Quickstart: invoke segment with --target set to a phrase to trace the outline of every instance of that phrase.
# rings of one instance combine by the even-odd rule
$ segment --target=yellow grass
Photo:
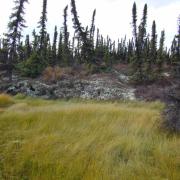
[[[0,107],[5,107],[10,105],[14,103],[13,99],[8,95],[6,94],[0,94]]]
[[[0,179],[5,179],[19,180],[23,179],[38,180],[129,180],[179,180],[180,176],[180,140],[178,136],[169,136],[158,129],[161,119],[160,114],[163,108],[163,104],[156,102],[152,103],[136,102],[118,102],[114,103],[110,102],[75,101],[44,101],[39,99],[35,100],[28,98],[19,100],[16,98],[16,103],[0,114]]]

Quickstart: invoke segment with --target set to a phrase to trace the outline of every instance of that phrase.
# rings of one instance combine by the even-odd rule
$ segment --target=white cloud
[[[84,26],[90,25],[92,13],[95,8],[97,9],[96,21],[96,25],[104,36],[109,35],[113,39],[121,38],[125,36],[125,33],[128,37],[132,37],[131,20],[131,16],[132,5],[135,0],[90,0],[76,0],[77,7],[80,20]],[[172,0],[169,4],[167,0],[166,3],[162,1],[162,7],[160,3],[158,3],[158,7],[156,1],[144,0],[137,0],[138,14],[138,18],[141,19],[143,7],[145,2],[149,1],[148,10],[148,21],[149,33],[151,30],[151,25],[153,20],[156,20],[158,30],[158,34],[160,34],[160,31],[164,29],[166,30],[166,40],[168,47],[176,32],[177,28],[177,19],[179,11],[180,2],[176,0]],[[70,7],[70,0],[48,0],[48,31],[53,32],[55,25],[62,26],[63,20],[63,10],[68,3],[69,7],[69,27],[72,33],[72,27]],[[30,4],[26,6],[26,18],[28,27],[25,31],[25,33],[31,33],[33,29],[37,27],[37,23],[41,14],[42,8],[42,0],[30,0]],[[0,20],[0,34],[6,31],[7,24],[11,10],[13,6],[12,0],[1,0],[0,15],[1,19]]]

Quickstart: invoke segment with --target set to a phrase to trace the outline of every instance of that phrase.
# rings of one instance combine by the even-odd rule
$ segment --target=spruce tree
[[[52,60],[51,65],[54,66],[57,64],[57,36],[58,38],[57,26],[55,26],[54,33],[53,41],[52,50]]]
[[[83,28],[79,20],[79,18],[77,12],[75,1],[76,0],[71,0],[71,5],[72,9],[71,10],[73,17],[73,22],[75,31],[78,35],[79,36],[81,41],[82,41],[81,54],[83,62],[84,61],[90,65],[92,63],[94,63],[93,58],[94,60],[93,55],[93,46],[92,42],[89,37],[89,32],[87,28],[85,30],[84,26]]]
[[[64,47],[65,45],[67,49],[68,48],[69,36],[69,34],[67,24],[67,14],[68,6],[66,6],[64,10],[64,22],[63,26],[64,24],[63,31],[64,45]]]
[[[100,37],[99,33],[99,29],[97,28],[96,43],[95,49],[97,49],[99,45],[99,35]]]
[[[127,56],[127,63],[131,63],[131,62],[133,55],[133,38],[131,41],[130,39],[128,43]]]
[[[179,62],[180,60],[180,16],[179,14],[178,23],[178,33],[177,37],[178,41],[178,46],[177,47]]]
[[[135,52],[132,63],[132,69],[134,82],[135,81],[141,82],[144,78],[144,71],[143,73],[144,67],[143,68],[144,63],[144,59],[146,59],[148,58],[144,56],[147,55],[144,53],[145,49],[146,37],[147,15],[147,5],[146,3],[143,10],[143,14],[140,25],[138,27],[138,32],[137,29],[137,12],[136,5],[134,2],[132,12],[133,13],[132,18],[133,18],[132,22],[133,26],[133,34],[135,42]]]
[[[143,12],[143,15],[140,26],[139,27],[139,37],[141,41],[140,43],[142,44],[139,46],[143,47],[144,40],[146,36],[146,32],[147,20],[147,4],[145,4]]]
[[[8,48],[9,50],[8,45],[8,40],[4,38],[1,40],[1,48],[0,59],[0,63],[5,64],[7,63],[8,55]]]
[[[51,47],[50,37],[51,36],[47,33],[45,41],[45,47],[47,52],[46,55],[47,53],[46,57],[47,61],[45,65],[48,66],[49,65],[54,66],[56,62],[54,58],[55,54],[54,53],[56,52],[53,52],[55,47],[53,47],[53,44]],[[54,39],[53,42],[54,44]]]
[[[17,51],[17,63],[23,62],[26,58],[25,49],[25,45],[24,47],[23,42],[19,42],[18,44]]]
[[[65,65],[69,65],[71,64],[70,60],[70,56],[69,41],[69,34],[67,24],[67,19],[68,13],[67,15],[68,6],[66,6],[64,10],[64,16],[63,14],[64,19],[63,28],[63,61]]]
[[[144,77],[145,79],[143,80],[150,81],[153,79],[153,75],[151,63],[150,48],[150,39],[148,34],[145,40],[143,53],[144,61]]]
[[[165,31],[163,31],[165,30],[161,31],[161,34],[159,46],[157,57],[157,67],[158,65],[157,74],[158,72],[157,76],[160,78],[161,78],[162,72],[162,68],[164,60],[164,47],[165,35]]]
[[[149,42],[149,37],[147,37],[148,39],[146,40],[145,47],[145,51],[144,49],[145,54],[145,58],[146,62],[145,61],[146,66],[146,70],[145,77],[146,75],[146,80],[151,81],[153,80],[154,76],[153,65],[156,63],[157,59],[157,39],[156,28],[156,24],[154,20],[152,26],[151,38]]]
[[[177,34],[174,38],[171,46],[171,55],[170,57],[172,65],[173,63],[174,69],[174,75],[179,77],[180,75],[180,17],[179,15],[178,22],[178,30]]]
[[[15,3],[15,7],[13,8],[14,12],[12,13],[10,17],[10,21],[8,25],[8,34],[6,34],[9,42],[9,57],[7,63],[9,67],[8,70],[9,81],[10,80],[11,82],[12,78],[12,68],[14,64],[17,60],[17,55],[16,51],[17,49],[18,41],[22,36],[21,32],[24,27],[25,29],[25,20],[23,16],[24,16],[25,12],[25,8],[24,7],[25,3],[28,3],[28,0],[15,0],[14,3]]]
[[[76,54],[76,62],[78,62],[80,64],[84,63],[82,62],[81,53],[80,54],[81,50],[81,47],[82,45],[80,37],[78,35],[77,39],[77,43]]]
[[[74,35],[72,41],[72,46],[71,55],[74,60],[74,53],[75,47],[76,33],[74,31]]]
[[[31,56],[32,50],[32,48],[30,42],[29,35],[26,35],[25,44],[25,58],[27,59]]]
[[[124,61],[124,49],[123,44],[124,40],[125,39],[121,38],[120,47],[120,57],[122,64]]]
[[[57,58],[57,63],[58,65],[62,64],[63,54],[63,36],[61,31],[60,30],[59,37],[58,49]]]
[[[32,33],[33,40],[32,43],[32,49],[33,53],[37,53],[39,49],[39,44],[40,40],[39,42],[39,37],[36,33],[35,28]]]
[[[153,62],[155,64],[157,60],[157,38],[156,25],[155,21],[153,21],[152,30],[151,38],[150,47],[150,54],[149,69],[153,68],[151,66]]]
[[[123,41],[122,42],[122,50],[123,50],[122,54],[123,52],[122,56],[123,62],[126,63],[127,61],[127,53],[126,40],[126,36],[125,36]]]
[[[139,26],[139,33],[138,31],[139,35],[139,38],[142,42],[143,43],[139,45],[142,46],[143,46],[144,41],[145,43],[144,38],[145,40],[146,36],[147,31],[146,33],[147,19],[147,4],[144,5],[143,14],[140,25]]]
[[[39,31],[40,35],[40,48],[39,52],[40,50],[40,56],[41,54],[42,58],[45,58],[46,54],[46,51],[45,44],[47,32],[46,30],[47,14],[47,0],[43,0],[43,6],[41,15],[40,20],[38,23],[39,24],[38,28],[40,28],[40,33]]]
[[[132,10],[132,17],[133,21],[132,22],[133,30],[133,34],[136,44],[137,47],[137,10],[136,3],[134,2]]]
[[[96,9],[93,11],[92,22],[90,30],[90,40],[92,41],[93,47],[94,45],[94,40],[95,26],[95,19],[96,13]]]
[[[136,3],[134,2],[132,10],[132,19],[133,33],[135,44],[135,51],[134,56],[132,62],[132,72],[133,78],[136,82],[139,78],[139,67],[141,72],[141,64],[139,63],[140,61],[140,48],[139,44],[140,44],[138,31],[137,28],[137,10]],[[121,43],[120,50],[121,48],[120,52],[122,58],[123,56],[123,40],[121,40]]]
[[[139,52],[138,59],[138,66],[139,76],[139,80],[142,80],[143,78],[143,64],[144,59],[145,59],[149,58],[145,56],[147,55],[144,53],[145,49],[145,44],[147,39],[146,38],[146,34],[147,18],[147,4],[145,4],[143,12],[143,15],[140,26],[139,25],[138,41]]]
[[[101,46],[103,47],[103,51],[104,55],[103,53],[103,59],[107,67],[108,65],[108,67],[111,66],[110,57],[110,50],[109,52],[110,44],[110,40],[108,35],[105,42],[105,40],[104,39],[105,44],[104,42],[104,45],[102,41]]]
[[[178,32],[176,36],[177,43],[176,52],[177,60],[179,64],[180,62],[180,16],[179,14],[178,23]],[[180,67],[180,64],[179,65]]]

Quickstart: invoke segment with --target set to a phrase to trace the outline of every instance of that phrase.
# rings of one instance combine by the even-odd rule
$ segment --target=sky
[[[132,19],[132,7],[134,0],[76,0],[76,4],[79,16],[83,26],[90,26],[92,14],[94,9],[98,10],[97,11],[96,18],[96,25],[100,30],[101,34],[106,37],[108,34],[114,41],[127,35],[128,39],[132,37],[132,27],[131,23]],[[161,30],[165,30],[166,36],[166,46],[170,47],[173,38],[177,31],[177,19],[180,14],[180,0],[136,0],[138,15],[138,20],[140,20],[142,16],[143,8],[146,2],[148,6],[148,31],[150,34],[153,20],[156,20],[158,36],[159,38]],[[59,29],[62,27],[63,21],[63,10],[67,4],[69,5],[68,16],[69,14],[68,22],[69,30],[73,35],[72,23],[71,19],[72,19],[70,8],[70,0],[48,0],[48,17],[47,28],[49,33],[53,34],[54,26],[57,25]],[[25,17],[28,28],[24,29],[24,34],[31,34],[34,28],[37,28],[37,23],[41,14],[42,8],[42,0],[29,0],[29,4],[26,4],[26,13]],[[14,5],[12,0],[0,0],[1,5],[0,8],[0,34],[1,34],[7,31],[7,26],[12,9]]]

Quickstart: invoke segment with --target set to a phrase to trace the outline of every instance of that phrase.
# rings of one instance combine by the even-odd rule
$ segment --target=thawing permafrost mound
[[[120,82],[116,82],[109,80],[101,79],[97,79],[92,81],[87,81],[85,84],[84,89],[81,93],[81,98],[90,99],[108,100],[111,99],[120,99],[135,100],[135,89],[132,88],[124,85],[124,84]]]
[[[86,99],[109,100],[114,100],[118,99],[129,100],[135,100],[135,89],[128,85],[128,81],[129,79],[126,75],[118,73],[118,75],[116,72],[116,75],[112,77],[110,76],[106,76],[98,77],[98,75],[92,75],[90,78],[86,79],[78,79],[74,77],[70,77],[66,79],[61,80],[54,84],[48,84],[39,80],[17,80],[17,82],[15,82],[9,85],[8,88],[6,86],[6,92],[14,95],[18,93],[22,93],[29,96],[45,98],[45,99],[66,98],[81,98]]]

